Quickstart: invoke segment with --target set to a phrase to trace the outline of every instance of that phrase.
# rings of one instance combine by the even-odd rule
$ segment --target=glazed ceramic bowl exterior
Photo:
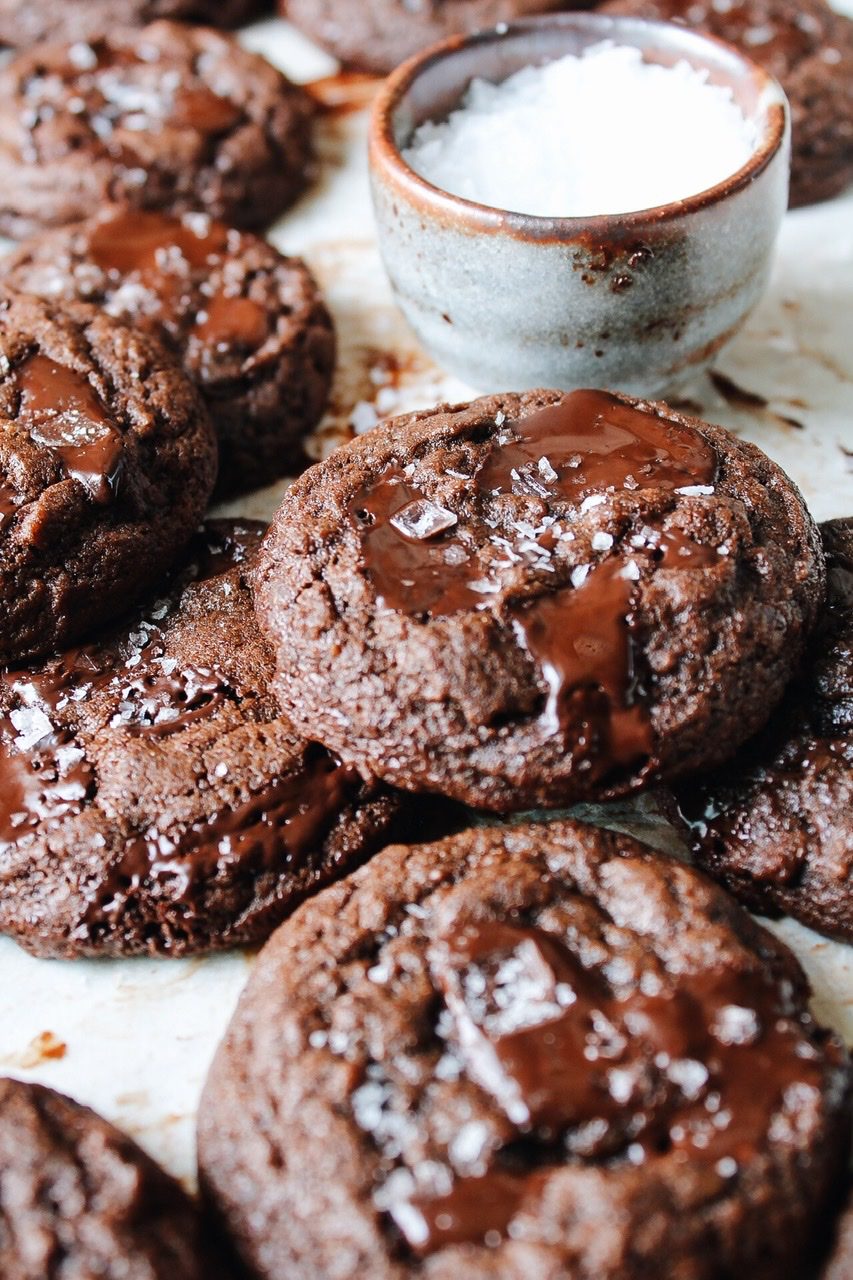
[[[786,98],[776,80],[728,45],[674,25],[582,12],[526,20],[466,38],[454,38],[410,60],[391,76],[375,102],[370,131],[370,174],[381,252],[399,304],[422,344],[441,366],[480,391],[545,386],[565,388],[594,385],[650,396],[671,392],[708,364],[739,328],[766,288],[776,239],[787,204],[790,158],[790,119]],[[729,87],[746,116],[757,123],[757,147],[747,164],[729,179],[697,195],[642,212],[575,218],[539,217],[494,209],[448,194],[420,178],[400,155],[419,123],[447,116],[476,75],[498,83],[517,70],[578,52],[604,39],[639,48],[647,61],[669,66],[683,59],[708,73],[711,82]],[[602,163],[618,165],[618,156],[602,156]]]

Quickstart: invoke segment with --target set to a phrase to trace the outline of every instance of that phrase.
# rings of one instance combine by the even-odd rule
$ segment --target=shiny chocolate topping
[[[37,828],[54,826],[66,816],[80,811],[94,783],[94,772],[83,751],[76,745],[70,735],[48,731],[26,750],[17,750],[16,743],[27,736],[0,739],[0,849],[16,842]]]
[[[588,755],[602,775],[614,768],[630,768],[653,754],[653,734],[635,665],[631,623],[635,584],[649,568],[702,570],[718,560],[717,549],[701,546],[675,528],[646,528],[609,557],[572,569],[571,582],[508,609],[518,641],[539,665],[548,693],[541,721],[549,732],[588,746]],[[514,522],[518,535],[490,537],[491,549],[505,547],[511,560],[554,571],[553,550],[561,537],[574,538],[565,523],[609,494],[645,490],[692,495],[712,493],[718,461],[713,447],[694,429],[625,403],[604,391],[578,391],[516,422],[498,421],[494,446],[475,476],[476,491],[487,505],[510,493],[539,500],[549,512],[538,529]],[[363,557],[380,607],[433,617],[489,608],[502,597],[500,580],[469,542],[456,514],[427,499],[401,468],[392,465],[351,501],[350,512],[360,531]],[[610,551],[614,537],[601,533],[596,550]],[[497,527],[485,512],[486,526]]]
[[[189,272],[209,273],[222,263],[229,250],[229,239],[237,233],[203,215],[193,215],[180,218],[160,213],[123,208],[98,222],[88,238],[87,252],[99,268],[122,277],[133,277],[158,298],[167,313],[160,318],[168,325],[183,319],[189,305],[185,293]],[[204,303],[188,333],[205,346],[253,351],[264,343],[269,335],[269,318],[264,308],[254,300],[220,290]]]
[[[191,332],[201,342],[217,348],[241,348],[245,350],[255,350],[265,342],[269,333],[269,318],[264,308],[252,299],[238,296],[231,297],[224,293],[219,293],[205,303],[203,312],[199,314]]]
[[[712,485],[716,474],[716,456],[711,446],[695,430],[626,404],[606,392],[581,389],[505,428],[495,450],[477,474],[478,486],[486,492],[514,492],[581,503],[585,498],[617,490],[655,489],[666,492],[688,487]]]
[[[538,663],[549,692],[542,718],[552,732],[584,736],[589,760],[593,761],[597,776],[622,765],[627,768],[652,754],[654,741],[650,719],[640,696],[631,637],[631,607],[634,585],[623,561],[614,558],[594,566],[578,588],[567,588],[514,611],[515,626],[522,645]]]
[[[234,127],[241,118],[242,112],[238,105],[231,100],[216,93],[204,86],[179,90],[174,96],[171,109],[168,114],[169,124],[181,128],[188,128],[210,134],[222,133]]]
[[[15,371],[20,400],[18,419],[27,429],[34,442],[50,449],[61,459],[68,476],[82,484],[94,502],[105,506],[117,491],[123,465],[123,437],[92,385],[84,375],[37,352],[29,357]]]
[[[207,818],[181,830],[152,827],[134,839],[94,891],[82,922],[88,935],[108,925],[122,913],[138,886],[155,878],[180,882],[179,898],[189,899],[199,883],[211,877],[219,864],[239,862],[256,873],[272,872],[283,864],[301,865],[322,852],[322,843],[341,812],[362,785],[358,772],[340,763],[321,747],[308,747],[300,767],[286,776],[272,779],[264,788],[234,807],[223,807]]]
[[[213,668],[178,661],[170,656],[167,629],[189,583],[212,580],[244,562],[256,550],[265,526],[252,521],[207,526],[197,537],[188,561],[169,594],[145,607],[130,621],[96,642],[72,649],[34,668],[0,673],[0,847],[81,809],[90,796],[95,777],[74,729],[80,716],[75,707],[84,707],[97,695],[110,695],[116,702],[110,726],[129,735],[161,738],[183,730],[235,696],[226,679]]]
[[[487,602],[471,586],[483,575],[476,558],[456,533],[457,519],[455,514],[433,503],[411,484],[401,469],[390,465],[377,481],[359,492],[350,504],[350,513],[360,528],[363,555],[374,585],[378,605],[410,614],[424,613],[434,617],[452,614],[467,608],[483,608]]]
[[[176,256],[195,269],[203,269],[219,259],[227,248],[228,228],[200,214],[191,218],[181,218],[158,212],[122,208],[98,222],[88,238],[87,252],[99,268],[125,275],[139,273],[145,277],[168,271]]]
[[[438,940],[431,951],[431,971],[452,1018],[451,1039],[468,1075],[493,1097],[528,1145],[540,1144],[535,1161],[519,1159],[512,1143],[497,1153],[484,1175],[456,1177],[449,1192],[433,1198],[418,1194],[390,1211],[414,1252],[424,1256],[451,1242],[499,1243],[519,1211],[534,1207],[551,1170],[579,1158],[626,1160],[636,1165],[682,1152],[725,1192],[725,1184],[753,1160],[776,1115],[798,1090],[820,1089],[822,1072],[797,1020],[787,1014],[784,991],[766,974],[706,971],[679,976],[677,989],[616,994],[600,973],[585,966],[560,937],[537,926],[487,920],[458,927]]]

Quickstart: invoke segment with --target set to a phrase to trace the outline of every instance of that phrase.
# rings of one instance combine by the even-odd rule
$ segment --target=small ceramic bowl
[[[586,13],[571,13],[521,21],[465,38],[455,37],[409,60],[390,77],[375,101],[370,128],[370,174],[381,252],[399,304],[421,342],[439,364],[479,390],[602,385],[646,396],[671,393],[709,363],[739,328],[766,288],[775,242],[787,204],[790,157],[790,122],[787,101],[776,80],[728,45],[676,25]],[[743,112],[756,123],[757,147],[747,163],[727,180],[695,196],[640,212],[573,218],[539,217],[494,209],[444,192],[417,175],[401,156],[418,124],[447,117],[475,76],[498,82],[526,65],[539,65],[605,40],[641,49],[645,60],[668,66],[682,60],[708,72],[711,82],[730,87]]]

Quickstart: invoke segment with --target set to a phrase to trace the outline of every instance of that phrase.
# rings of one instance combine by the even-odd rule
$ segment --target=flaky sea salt
[[[540,67],[526,67],[498,85],[478,79],[472,82],[459,109],[442,122],[426,122],[418,128],[404,156],[411,167],[433,184],[456,195],[494,207],[541,216],[584,216],[646,209],[704,191],[739,170],[757,144],[756,127],[746,119],[727,88],[710,84],[705,73],[684,62],[668,68],[644,62],[639,50],[603,42],[576,56],[570,55]]]

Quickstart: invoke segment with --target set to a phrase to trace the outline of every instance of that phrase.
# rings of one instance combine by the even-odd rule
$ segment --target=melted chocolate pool
[[[122,276],[134,276],[159,299],[168,314],[163,317],[165,323],[178,323],[182,314],[181,301],[188,270],[210,272],[220,265],[228,251],[229,231],[226,226],[203,216],[184,219],[160,213],[127,208],[119,210],[99,222],[89,237],[88,254],[102,270]],[[252,299],[220,292],[213,295],[196,318],[189,331],[197,340],[209,346],[254,351],[266,341],[269,333],[269,317],[264,308]]]
[[[106,505],[117,489],[123,465],[123,440],[121,432],[88,379],[82,374],[39,352],[28,357],[18,369],[16,375],[20,398],[18,419],[28,430],[34,442],[49,448],[61,459],[68,476],[79,481],[97,504]]]
[[[578,1155],[636,1162],[680,1152],[721,1187],[754,1158],[790,1088],[821,1088],[821,1068],[807,1056],[797,1022],[787,1017],[775,984],[759,976],[710,971],[681,975],[678,988],[655,995],[616,995],[598,971],[585,967],[560,937],[537,926],[487,920],[459,928],[439,940],[431,960],[432,975],[453,1019],[452,1038],[468,1076],[494,1097],[522,1139],[540,1145],[541,1162],[523,1168],[509,1144],[482,1176],[456,1177],[449,1193],[437,1197],[415,1196],[393,1215],[413,1251],[424,1256],[453,1243],[499,1244],[519,1211],[535,1207],[550,1171],[570,1162],[579,1138]]]
[[[715,563],[718,553],[673,530],[653,529],[636,545],[577,570],[569,584],[507,609],[518,641],[539,665],[548,693],[541,719],[548,731],[585,744],[600,773],[633,766],[653,754],[653,734],[637,677],[631,631],[635,584],[650,559],[664,569],[702,569]],[[695,430],[628,404],[605,392],[578,391],[516,422],[499,423],[494,446],[472,482],[486,505],[509,493],[535,498],[563,517],[592,500],[619,492],[710,490],[716,478],[717,458],[712,446]],[[430,618],[506,606],[499,582],[469,542],[456,514],[431,501],[399,466],[389,465],[377,481],[356,494],[349,510],[360,532],[363,556],[380,607]],[[514,548],[522,559],[533,548],[549,556],[556,542],[553,528],[543,526],[526,545]]]

